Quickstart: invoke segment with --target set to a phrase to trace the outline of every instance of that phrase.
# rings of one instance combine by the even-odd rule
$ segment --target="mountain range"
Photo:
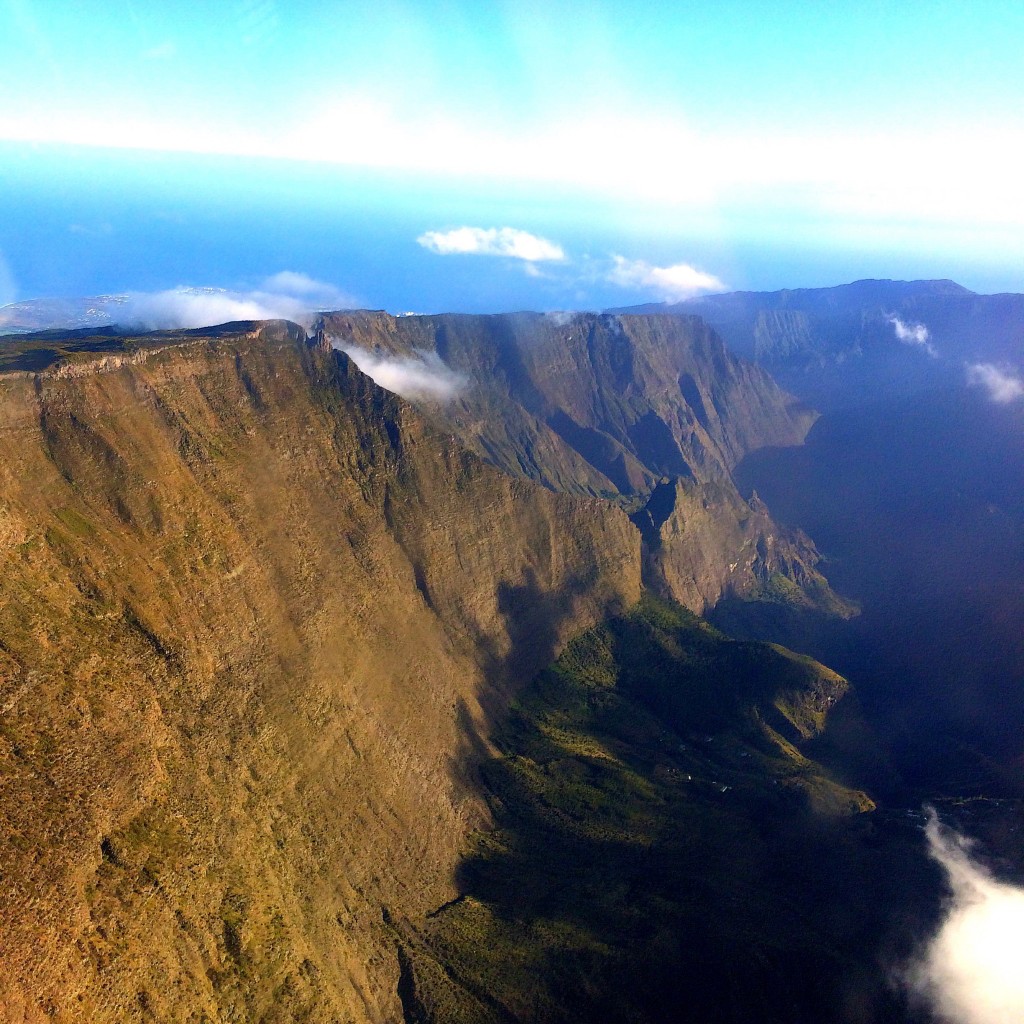
[[[1020,369],[1024,347],[1024,296],[1017,294],[979,295],[950,280],[916,281],[865,280],[830,288],[788,289],[775,292],[738,292],[706,296],[677,304],[631,307],[624,312],[679,312],[702,316],[720,333],[732,351],[765,367],[781,385],[824,411],[912,393],[955,379],[961,383],[965,366],[978,363],[1011,364]]]
[[[75,329],[20,308],[21,331],[0,343],[0,422],[10,441],[0,467],[0,805],[0,1003],[10,1020],[494,1021],[929,1021],[929,1009],[891,979],[937,922],[944,890],[922,842],[919,802],[926,797],[970,825],[1008,865],[1024,865],[1018,821],[1020,560],[1024,536],[1017,404],[994,405],[964,383],[964,361],[1018,361],[1012,297],[974,296],[950,283],[862,282],[844,289],[708,298],[694,311],[411,317],[362,310],[324,314],[308,329],[281,320],[139,334],[102,324]],[[864,403],[870,381],[910,356],[928,370]],[[896,337],[894,322],[926,328],[939,357]]]

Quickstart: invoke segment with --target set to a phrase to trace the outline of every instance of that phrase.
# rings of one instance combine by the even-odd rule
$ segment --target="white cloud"
[[[544,314],[545,318],[552,322],[558,327],[566,326],[574,321],[580,314],[576,311],[553,310]]]
[[[607,280],[621,287],[653,294],[666,301],[682,301],[704,293],[726,291],[728,287],[715,276],[682,263],[664,267],[653,266],[642,260],[629,260],[619,255],[614,255],[612,268],[607,273]]]
[[[563,249],[555,243],[525,231],[508,227],[496,228],[463,227],[447,231],[428,231],[418,237],[417,243],[438,255],[464,254],[485,255],[515,258],[529,262],[562,260],[566,257]]]
[[[1024,890],[996,881],[987,870],[970,858],[968,841],[941,825],[931,810],[926,830],[930,854],[945,870],[952,895],[938,931],[907,975],[912,990],[930,1002],[941,1020],[954,1024],[1006,1024],[1024,1020],[1024,972],[1021,968],[1021,951],[1024,947]]]
[[[1001,404],[1007,404],[1024,396],[1024,382],[1019,373],[1008,367],[1000,367],[990,363],[977,363],[967,367],[967,380],[970,385],[982,386],[986,389],[992,401]]]
[[[1019,201],[1019,154],[1024,151],[1024,130],[1018,124],[949,123],[940,129],[880,132],[867,125],[852,125],[847,132],[800,131],[693,130],[682,110],[597,101],[561,109],[544,121],[522,122],[518,129],[496,120],[476,120],[448,113],[433,95],[387,103],[356,91],[312,108],[305,103],[247,122],[228,114],[200,119],[184,114],[156,118],[132,109],[132,97],[125,97],[121,110],[79,104],[25,103],[0,111],[0,139],[40,142],[60,142],[105,147],[258,156],[384,168],[470,179],[551,183],[625,200],[744,212],[762,220],[770,207],[792,231],[794,210],[813,215],[816,222],[842,223],[845,231],[870,233],[902,225],[918,240],[924,225],[991,229],[1003,244],[1024,224],[1024,206]]]
[[[930,342],[930,332],[924,324],[918,323],[909,324],[904,322],[898,317],[893,316],[888,320],[893,326],[897,339],[903,343],[921,348],[932,357],[937,357],[938,353]]]
[[[316,310],[350,308],[358,303],[333,286],[293,271],[283,271],[265,280],[261,288],[245,292],[211,288],[180,287],[154,293],[130,293],[118,318],[123,323],[148,330],[200,328],[241,320],[288,319],[309,327]]]
[[[233,321],[273,319],[301,319],[308,314],[308,308],[295,298],[267,297],[260,293],[235,293],[214,289],[198,289],[182,287],[153,293],[129,293],[123,317],[128,324],[148,330],[193,328],[211,326]]]
[[[333,285],[313,278],[303,273],[285,270],[266,278],[261,285],[264,290],[271,293],[302,297],[320,309],[337,309],[344,305],[353,305],[351,298],[340,291]]]
[[[368,351],[334,338],[332,346],[348,355],[362,372],[373,379],[378,385],[409,400],[448,401],[455,397],[467,384],[467,378],[451,369],[435,352],[417,352],[407,357],[389,356]]]

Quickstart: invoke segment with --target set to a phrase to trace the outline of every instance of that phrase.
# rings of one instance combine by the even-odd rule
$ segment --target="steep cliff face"
[[[656,592],[667,594],[686,607],[703,611],[714,607],[725,594],[736,602],[765,602],[814,611],[830,616],[849,617],[856,609],[833,593],[816,567],[821,559],[812,541],[800,531],[782,529],[774,523],[764,503],[755,494],[745,502],[732,486],[714,481],[701,486],[691,481],[676,480],[658,484],[645,505],[630,517],[641,531],[644,543],[645,582]]]
[[[323,333],[340,345],[392,353],[434,352],[469,380],[470,386],[443,410],[444,417],[486,456],[507,471],[535,477],[557,489],[595,489],[629,494],[648,491],[661,476],[722,479],[748,451],[764,446],[798,444],[814,421],[814,414],[780,391],[764,370],[731,356],[708,324],[694,316],[600,316],[592,314],[402,317],[376,312],[332,314],[323,319]]]
[[[328,314],[320,324],[324,339],[353,352],[356,358],[437,354],[465,384],[445,403],[428,403],[427,415],[507,472],[536,479],[554,490],[603,494],[635,510],[634,520],[643,532],[647,584],[700,613],[714,606],[722,596],[753,596],[773,579],[787,579],[793,599],[847,612],[814,567],[820,557],[806,537],[780,529],[760,502],[754,508],[737,493],[730,471],[745,454],[761,446],[798,444],[816,415],[782,392],[761,368],[732,356],[705,322],[694,316],[646,316],[550,315],[394,317],[380,311]]]
[[[949,280],[912,281],[864,280],[835,287],[712,295],[674,305],[647,305],[623,312],[661,312],[666,315],[695,314],[703,317],[719,331],[732,351],[767,367],[782,386],[824,412],[888,398],[901,398],[939,386],[962,384],[964,363],[987,362],[1018,367],[1024,338],[1024,294],[979,295]],[[900,339],[895,328],[897,320],[914,332]]]
[[[0,547],[0,803],[0,1002],[7,1020],[396,1020],[401,1014],[391,921],[421,914],[453,897],[453,869],[468,829],[486,814],[466,774],[488,746],[488,722],[515,687],[549,661],[568,637],[639,596],[640,538],[624,512],[610,503],[558,493],[498,472],[361,374],[344,355],[311,346],[292,324],[246,325],[88,352],[84,343],[46,370],[0,374]]]

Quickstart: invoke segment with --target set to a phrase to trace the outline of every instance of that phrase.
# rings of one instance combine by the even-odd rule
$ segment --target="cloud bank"
[[[373,379],[376,384],[411,401],[429,401],[442,402],[449,401],[458,395],[468,383],[466,378],[452,369],[434,352],[418,351],[408,357],[390,356],[371,352],[340,340],[332,340],[332,346],[348,355],[362,372]]]
[[[885,129],[872,121],[799,127],[785,119],[753,131],[746,121],[698,129],[684,107],[663,96],[614,97],[591,91],[573,101],[545,104],[546,114],[521,119],[467,112],[463,96],[455,103],[417,80],[416,93],[386,94],[374,85],[364,88],[346,76],[309,102],[279,104],[274,95],[241,120],[229,106],[198,119],[186,104],[170,104],[161,115],[137,108],[128,95],[112,106],[90,103],[87,94],[57,105],[45,88],[26,90],[20,101],[0,108],[0,139],[19,141],[289,159],[398,170],[419,176],[570,187],[613,200],[685,208],[692,217],[704,213],[708,230],[721,229],[721,216],[738,229],[755,213],[760,221],[770,209],[773,229],[792,242],[794,232],[834,244],[838,238],[932,253],[938,236],[948,252],[962,254],[965,245],[990,258],[995,245],[1006,257],[1019,258],[1024,206],[1019,200],[1019,154],[1024,148],[1024,129],[1019,118],[988,121],[969,115],[915,128],[906,125]],[[803,228],[793,214],[809,218],[824,229]]]
[[[968,385],[985,387],[991,400],[1000,404],[1008,404],[1024,396],[1024,382],[1019,373],[1007,367],[1000,367],[990,363],[976,363],[968,366],[966,372]]]
[[[683,263],[662,267],[654,266],[642,260],[629,260],[619,255],[614,255],[612,268],[607,275],[607,280],[621,287],[652,293],[665,301],[683,301],[704,293],[726,291],[728,287],[715,276]]]
[[[427,231],[416,239],[419,244],[430,251],[440,255],[462,254],[487,255],[515,258],[532,263],[540,261],[560,261],[566,257],[562,247],[546,239],[522,230],[508,227],[497,228],[462,227],[444,232],[438,231]]]
[[[320,281],[300,272],[285,270],[266,278],[261,286],[269,292],[293,296],[303,296],[321,307],[334,302],[339,298],[346,298],[333,285]]]
[[[930,342],[930,332],[924,324],[918,323],[906,323],[896,316],[889,317],[889,323],[893,325],[896,337],[901,342],[908,345],[919,347],[933,357],[937,357],[938,353]]]
[[[181,287],[153,293],[130,293],[118,317],[123,324],[148,330],[200,328],[241,320],[288,319],[309,328],[316,310],[350,308],[356,304],[351,298],[331,285],[292,271],[283,271],[265,280],[260,288],[249,291],[231,291],[222,289]]]
[[[908,975],[911,989],[930,1003],[941,1020],[954,1024],[1003,1024],[1024,1020],[1024,972],[1021,968],[1021,951],[1024,947],[1024,890],[997,881],[970,857],[968,841],[941,825],[932,809],[926,829],[929,853],[944,868],[952,894],[945,917],[938,931]]]

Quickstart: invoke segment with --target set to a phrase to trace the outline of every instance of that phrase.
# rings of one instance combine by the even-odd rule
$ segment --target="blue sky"
[[[216,285],[237,288],[285,269],[312,275],[366,305],[418,309],[595,306],[674,297],[718,287],[767,288],[827,284],[862,276],[953,277],[978,290],[1024,290],[1024,4],[996,2],[722,3],[342,3],[233,0],[196,4],[66,0],[0,0],[0,301],[38,294]],[[527,233],[540,241],[518,249],[500,229]]]

